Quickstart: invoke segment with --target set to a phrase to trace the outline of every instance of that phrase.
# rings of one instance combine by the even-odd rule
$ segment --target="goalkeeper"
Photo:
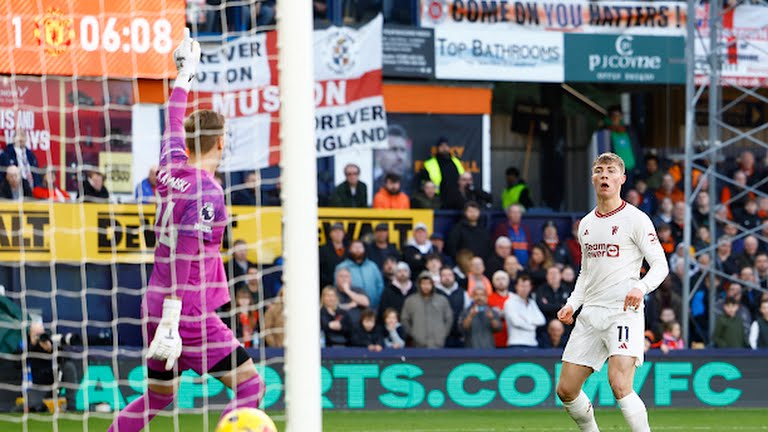
[[[108,432],[137,432],[173,401],[177,378],[181,371],[191,369],[200,374],[209,373],[235,391],[235,396],[226,407],[222,416],[237,407],[258,407],[264,387],[252,360],[229,329],[215,314],[216,309],[230,301],[227,281],[220,253],[221,242],[228,218],[223,191],[214,178],[224,150],[224,119],[221,115],[209,110],[195,111],[184,121],[188,90],[201,55],[199,43],[191,38],[185,29],[185,38],[174,52],[178,75],[168,103],[166,132],[161,145],[157,187],[159,198],[155,228],[157,239],[154,267],[142,306],[142,313],[146,326],[145,341],[152,337],[147,354],[149,386],[146,393],[121,410]]]

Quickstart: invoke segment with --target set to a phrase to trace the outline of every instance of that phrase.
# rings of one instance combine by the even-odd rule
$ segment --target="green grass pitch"
[[[324,413],[324,431],[335,432],[487,432],[500,431],[556,432],[577,431],[576,427],[562,410],[523,410],[493,411],[489,410],[461,411],[436,411],[336,411]],[[737,431],[768,431],[768,410],[764,409],[655,409],[650,412],[652,431],[714,431],[718,432]],[[0,432],[23,432],[86,432],[105,431],[111,418],[101,417],[91,413],[86,430],[84,422],[78,420],[58,419],[54,426],[51,416],[30,416],[25,429],[21,416],[11,417],[0,417]],[[157,417],[145,431],[152,432],[180,431],[187,432],[205,432],[203,415],[181,414],[177,430],[171,417]],[[629,431],[618,409],[597,409],[596,414],[601,431]],[[212,431],[219,414],[210,413],[208,431]],[[269,413],[277,419],[281,418],[281,413]],[[278,427],[281,431],[285,424],[278,420]]]

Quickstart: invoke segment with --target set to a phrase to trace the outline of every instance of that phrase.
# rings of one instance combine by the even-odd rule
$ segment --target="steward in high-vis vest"
[[[517,168],[513,167],[507,167],[506,174],[507,188],[505,188],[501,195],[502,208],[507,209],[513,204],[519,204],[528,209],[532,207],[533,203],[530,197],[529,189],[523,180],[519,178],[519,172]]]
[[[437,187],[436,193],[440,196],[442,203],[450,202],[450,197],[459,193],[458,188],[458,182],[459,176],[465,172],[460,159],[451,155],[448,141],[446,137],[439,137],[437,144],[437,151],[435,155],[424,162],[424,166],[418,177],[419,184],[416,189],[420,189],[424,181],[431,180]]]

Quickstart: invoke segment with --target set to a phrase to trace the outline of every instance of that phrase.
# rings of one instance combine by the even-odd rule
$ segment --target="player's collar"
[[[615,209],[609,212],[604,214],[599,212],[599,211],[596,207],[595,209],[595,215],[599,218],[606,218],[611,216],[617,213],[626,207],[626,201],[622,200],[621,204]]]

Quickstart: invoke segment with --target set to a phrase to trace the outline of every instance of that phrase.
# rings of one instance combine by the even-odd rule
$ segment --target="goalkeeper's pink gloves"
[[[173,368],[176,361],[180,356],[182,351],[182,341],[179,332],[179,326],[182,303],[180,299],[166,298],[163,304],[163,314],[147,353],[147,358],[149,358],[166,362],[165,369],[170,370]]]
[[[201,48],[199,42],[191,38],[189,28],[184,28],[184,37],[178,47],[174,50],[173,57],[178,71],[174,86],[182,88],[187,91],[190,91],[191,82],[195,75],[201,56]]]

